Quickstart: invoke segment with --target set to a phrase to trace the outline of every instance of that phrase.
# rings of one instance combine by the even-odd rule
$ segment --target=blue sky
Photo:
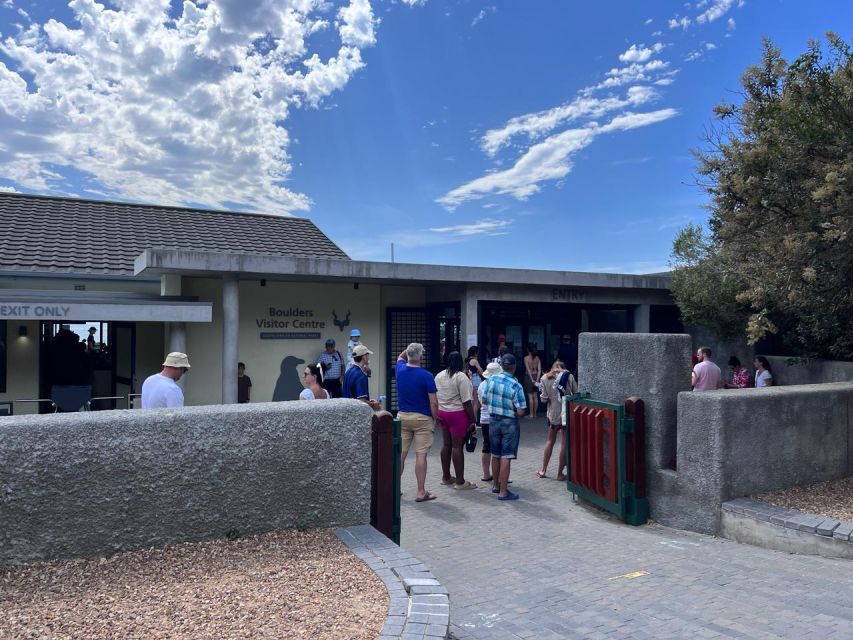
[[[696,2],[618,2],[426,0],[373,1],[275,0],[124,0],[112,3],[0,0],[0,189],[309,216],[354,258],[387,261],[394,241],[397,261],[639,273],[665,269],[674,233],[690,221],[703,222],[705,195],[694,185],[696,164],[690,149],[703,147],[715,103],[737,100],[740,73],[761,58],[761,37],[770,37],[790,61],[829,29],[850,41],[853,13],[848,0],[809,3],[790,0],[700,0]]]

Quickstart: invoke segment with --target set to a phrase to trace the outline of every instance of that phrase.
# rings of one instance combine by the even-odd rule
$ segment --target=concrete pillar
[[[167,352],[178,352],[187,353],[186,330],[184,322],[168,322],[167,326],[168,333]],[[182,377],[177,383],[180,388],[184,388],[185,379]],[[193,360],[192,354],[188,354],[191,365]]]
[[[161,296],[180,296],[182,293],[182,281],[180,275],[172,274],[161,274]]]
[[[650,333],[650,304],[641,304],[634,307],[634,333]]]
[[[228,274],[223,277],[222,301],[223,315],[222,334],[223,338],[222,349],[222,404],[228,404],[237,403],[237,366],[239,355],[239,282],[236,275]]]
[[[463,354],[472,346],[477,345],[478,341],[478,297],[475,291],[467,287],[460,300],[461,318],[461,328],[462,334],[461,339]],[[473,342],[468,338],[472,336],[474,337]]]

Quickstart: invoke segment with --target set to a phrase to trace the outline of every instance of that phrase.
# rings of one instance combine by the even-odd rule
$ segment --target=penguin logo
[[[276,383],[272,399],[275,402],[280,401],[297,400],[304,387],[302,383],[300,373],[297,369],[298,366],[305,363],[305,360],[288,354],[281,362],[280,369],[280,374]]]

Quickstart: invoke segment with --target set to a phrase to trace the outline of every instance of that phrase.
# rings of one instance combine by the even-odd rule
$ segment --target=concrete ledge
[[[433,639],[448,637],[450,605],[448,592],[433,575],[426,566],[370,525],[363,525],[335,530],[336,535],[348,546],[353,553],[369,566],[384,583],[389,595],[389,608],[387,620],[380,634],[379,639]]]
[[[721,504],[721,535],[729,539],[770,549],[805,555],[816,555],[832,558],[853,559],[853,523],[838,520],[817,515],[794,511],[747,498],[741,498]]]

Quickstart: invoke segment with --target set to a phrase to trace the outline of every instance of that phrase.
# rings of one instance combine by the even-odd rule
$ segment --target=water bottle
[[[378,401],[379,403],[382,407],[383,409],[385,406],[386,395],[381,395],[378,397]]]

